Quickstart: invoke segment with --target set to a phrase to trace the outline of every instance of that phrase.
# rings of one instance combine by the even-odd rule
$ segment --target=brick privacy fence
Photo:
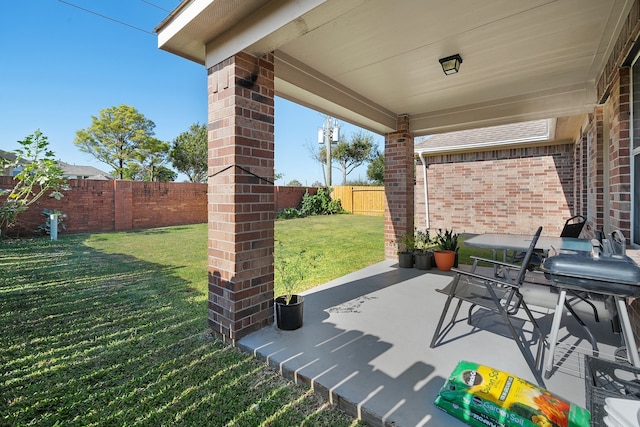
[[[41,212],[45,209],[59,210],[68,216],[65,220],[66,229],[64,233],[77,233],[118,231],[207,222],[207,184],[122,181],[82,180],[68,179],[69,190],[64,192],[64,197],[59,201],[46,195],[18,216],[18,225],[7,231],[9,234],[22,233],[29,234],[46,221]],[[14,185],[12,176],[0,176],[0,189],[11,189]]]
[[[18,225],[7,232],[9,234],[29,234],[46,221],[42,214],[43,209],[59,210],[67,215],[65,233],[77,233],[100,232],[140,229],[207,222],[207,184],[189,183],[168,183],[125,181],[80,180],[72,179],[68,181],[70,190],[64,192],[64,197],[60,201],[45,195],[25,212],[20,214]],[[307,189],[312,196],[318,192],[316,187],[299,187],[275,186],[274,190],[277,212],[289,207],[298,208]],[[11,189],[14,185],[12,176],[0,176],[0,189]]]
[[[309,194],[313,195],[317,194],[318,188],[316,187],[303,187],[281,186],[274,187],[275,205],[276,213],[281,211],[286,208],[298,208],[306,191],[308,190]]]

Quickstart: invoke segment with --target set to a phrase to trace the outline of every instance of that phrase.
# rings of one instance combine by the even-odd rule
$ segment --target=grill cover
[[[630,257],[617,255],[604,255],[599,258],[594,258],[586,254],[560,254],[546,258],[541,266],[547,278],[558,286],[587,291],[628,297],[640,295],[640,268]]]

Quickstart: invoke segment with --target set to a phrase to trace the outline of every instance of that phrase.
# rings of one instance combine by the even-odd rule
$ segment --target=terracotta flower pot
[[[454,265],[456,256],[456,252],[447,250],[435,250],[434,253],[434,257],[437,268],[442,271],[449,271]]]

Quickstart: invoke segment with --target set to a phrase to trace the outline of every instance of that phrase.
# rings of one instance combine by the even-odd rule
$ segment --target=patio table
[[[463,242],[466,246],[484,248],[493,250],[495,256],[497,250],[503,250],[506,258],[506,251],[526,251],[532,239],[532,235],[520,234],[507,234],[490,233],[477,235]],[[592,249],[592,244],[590,240],[584,239],[565,237],[541,236],[536,245],[536,249],[540,249],[545,251],[554,250],[574,251],[581,252],[590,252]]]
[[[507,251],[523,252],[527,250],[532,239],[532,235],[522,234],[510,234],[489,233],[477,235],[464,241],[466,246],[488,249],[491,249],[493,253],[493,259],[497,261],[497,250],[503,250],[503,262],[507,262]],[[590,252],[592,248],[591,240],[567,237],[540,236],[535,248],[541,250],[547,253],[552,250],[556,252],[560,251],[585,252]],[[494,273],[497,273],[497,268],[494,266]]]

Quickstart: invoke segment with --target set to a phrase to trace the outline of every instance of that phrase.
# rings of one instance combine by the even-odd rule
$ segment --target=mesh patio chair
[[[559,237],[569,237],[578,238],[580,235],[586,223],[586,218],[580,215],[576,215],[566,220],[566,221],[562,231]]]
[[[472,311],[479,306],[500,315],[504,323],[508,328],[515,342],[530,368],[539,385],[544,386],[544,382],[539,371],[539,366],[543,346],[539,345],[535,359],[528,347],[524,342],[512,322],[511,318],[518,313],[519,309],[523,308],[539,337],[543,337],[537,323],[518,290],[525,280],[528,265],[543,227],[539,227],[532,239],[522,264],[516,265],[488,259],[474,257],[474,263],[470,271],[455,269],[456,274],[453,280],[444,288],[438,291],[448,296],[445,303],[430,345],[431,349],[436,347],[442,339],[454,326],[461,307],[464,302],[470,303],[467,320],[467,324],[471,322]],[[487,263],[496,266],[500,277],[493,274],[485,275],[477,268],[479,262]],[[451,304],[456,299],[457,304],[448,323],[444,326]]]
[[[576,215],[566,220],[560,235],[560,237],[567,237],[578,238],[582,231],[586,223],[586,219],[580,215]],[[542,250],[535,250],[528,266],[529,270],[533,270],[540,267],[545,257],[545,252]],[[512,262],[517,263],[521,262],[525,254],[524,252],[514,252],[512,256]]]

